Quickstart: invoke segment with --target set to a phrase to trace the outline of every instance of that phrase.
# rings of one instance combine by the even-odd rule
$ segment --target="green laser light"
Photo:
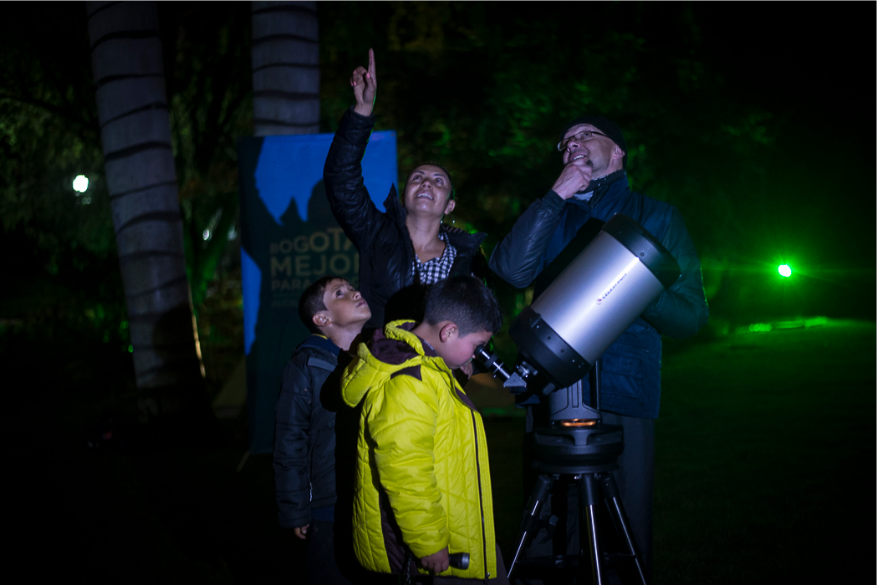
[[[789,266],[784,264],[779,266],[778,269],[779,274],[784,277],[788,277],[790,276],[792,272],[790,267]]]

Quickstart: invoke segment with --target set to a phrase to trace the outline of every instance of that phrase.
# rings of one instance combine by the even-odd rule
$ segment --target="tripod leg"
[[[508,577],[510,580],[516,564],[522,552],[529,544],[533,536],[537,530],[541,509],[549,494],[552,486],[556,480],[556,476],[551,476],[544,474],[540,474],[537,479],[522,520],[521,527],[520,538],[513,558],[508,571]]]
[[[596,585],[603,585],[604,561],[602,545],[597,526],[597,510],[599,501],[598,494],[598,484],[593,474],[587,473],[576,477],[577,488],[579,501],[580,529],[587,527],[588,535],[589,556],[591,560],[592,582]],[[585,559],[584,542],[580,532],[579,536],[581,551],[581,557]],[[580,571],[584,580],[584,563],[580,563]]]
[[[647,579],[644,564],[636,545],[635,539],[622,503],[619,494],[617,486],[611,473],[600,476],[602,485],[608,506],[616,525],[627,546],[636,566],[637,572],[643,585],[647,585]]]

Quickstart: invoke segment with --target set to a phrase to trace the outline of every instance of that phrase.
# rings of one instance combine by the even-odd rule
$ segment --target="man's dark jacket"
[[[411,268],[415,253],[405,221],[406,212],[393,185],[384,204],[387,213],[379,211],[372,201],[363,181],[361,163],[375,120],[374,116],[365,117],[353,112],[351,107],[342,117],[324,166],[324,183],[332,210],[339,224],[360,254],[359,282],[358,289],[369,304],[373,316],[365,327],[381,328],[386,322],[402,318],[421,319],[423,290],[415,285]],[[443,224],[440,229],[446,233],[458,253],[448,276],[473,274],[484,279],[488,272],[486,261],[479,248],[486,234],[481,233],[473,234]]]
[[[340,386],[331,390],[326,388],[327,380],[337,367],[340,350],[333,342],[321,336],[311,335],[295,349],[282,374],[282,386],[276,412],[274,463],[276,492],[281,528],[301,527],[310,524],[312,510],[334,505],[336,501],[336,412],[323,406],[327,398],[322,394],[334,391],[340,397]],[[335,385],[341,380],[336,376]]]
[[[584,246],[564,251],[582,227],[591,240],[607,220],[618,212],[635,220],[667,248],[682,268],[682,275],[669,290],[665,290],[603,354],[601,408],[615,413],[646,418],[658,418],[660,397],[661,334],[683,339],[694,334],[708,321],[708,309],[704,293],[699,258],[680,214],[674,206],[631,191],[625,173],[619,170],[603,180],[594,181],[595,190],[589,202],[572,198],[565,201],[553,190],[531,205],[493,252],[489,267],[509,283],[520,288],[527,287],[543,273],[556,276]],[[549,283],[536,281],[535,297]],[[583,395],[587,401],[589,387],[587,377],[583,382]],[[578,244],[587,243],[587,239],[575,239]]]

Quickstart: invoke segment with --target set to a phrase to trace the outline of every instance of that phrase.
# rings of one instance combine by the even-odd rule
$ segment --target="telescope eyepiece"
[[[495,377],[500,377],[504,380],[508,380],[511,375],[505,368],[504,364],[498,360],[497,354],[491,354],[486,350],[484,344],[476,348],[473,358],[481,367],[489,372]]]

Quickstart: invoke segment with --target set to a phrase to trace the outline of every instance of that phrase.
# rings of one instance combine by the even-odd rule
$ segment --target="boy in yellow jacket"
[[[395,321],[376,333],[370,344],[359,344],[358,356],[345,372],[341,391],[346,404],[361,407],[353,520],[354,549],[359,562],[369,571],[387,574],[418,573],[438,575],[433,583],[471,579],[508,583],[500,554],[495,542],[492,497],[486,441],[481,417],[451,372],[470,360],[478,346],[485,344],[500,327],[502,319],[496,300],[485,285],[471,276],[450,277],[431,286],[425,301],[424,322]],[[468,569],[450,567],[449,554],[469,553]]]

